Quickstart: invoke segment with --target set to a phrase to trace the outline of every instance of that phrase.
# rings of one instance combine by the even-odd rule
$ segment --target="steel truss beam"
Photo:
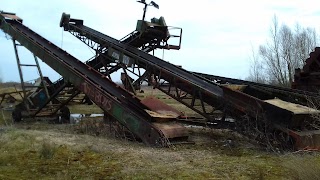
[[[86,94],[100,107],[107,113],[115,118],[120,123],[126,127],[146,144],[156,146],[167,146],[167,140],[162,132],[152,124],[152,118],[144,109],[144,107],[137,98],[132,96],[132,95],[98,72],[80,61],[44,38],[35,32],[15,20],[8,20],[0,13],[0,28],[6,33],[10,35],[28,49],[52,68],[64,77],[67,78],[66,81],[70,82],[77,88]]]
[[[213,96],[208,96],[204,90],[198,87],[192,86],[186,86],[186,80],[179,78],[175,76],[171,76],[166,70],[160,68],[153,64],[147,63],[142,62],[144,61],[137,61],[131,65],[116,60],[110,61],[110,56],[105,56],[106,53],[113,48],[113,45],[109,44],[90,33],[84,31],[80,28],[72,24],[68,24],[67,30],[73,35],[81,41],[87,45],[99,54],[102,61],[107,62],[114,62],[125,65],[126,70],[139,77],[135,83],[142,82],[139,80],[144,80],[153,85],[160,90],[184,105],[198,113],[203,116],[210,121],[216,121],[216,119],[212,116],[212,112],[217,109],[224,109],[223,104],[219,103],[222,101],[217,99]],[[147,76],[153,75],[155,82],[151,82],[152,80]],[[141,69],[145,70],[145,74],[141,74]],[[138,69],[138,73],[134,72]]]

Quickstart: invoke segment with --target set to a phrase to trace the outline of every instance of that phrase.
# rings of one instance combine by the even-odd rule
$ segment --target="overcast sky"
[[[320,10],[317,5],[317,1],[305,0],[244,0],[240,1],[224,0],[199,0],[195,1],[175,0],[154,0],[160,7],[160,9],[148,7],[147,20],[156,17],[164,16],[168,25],[183,28],[182,48],[178,51],[164,51],[164,59],[174,64],[180,65],[187,70],[235,78],[247,78],[249,69],[252,47],[256,48],[265,42],[269,34],[269,30],[274,14],[278,17],[280,23],[284,23],[292,27],[297,23],[305,27],[315,28],[318,33],[319,27]],[[30,0],[1,0],[0,10],[15,13],[24,20],[24,24],[58,46],[64,49],[82,61],[86,61],[94,55],[90,49],[81,42],[67,32],[63,32],[59,25],[60,17],[63,12],[70,13],[72,18],[83,19],[84,24],[103,33],[115,38],[120,39],[135,29],[136,21],[142,18],[143,5],[133,0],[116,0],[112,1],[104,0],[56,0],[52,1]],[[5,81],[19,81],[19,77],[12,42],[2,31],[0,37],[0,76]],[[23,48],[19,47],[21,62],[25,64],[34,63],[32,54]],[[44,75],[54,80],[59,79],[59,75],[42,63],[41,67]],[[32,80],[38,77],[33,68],[24,68],[25,80]],[[163,58],[162,50],[155,53],[158,57]]]

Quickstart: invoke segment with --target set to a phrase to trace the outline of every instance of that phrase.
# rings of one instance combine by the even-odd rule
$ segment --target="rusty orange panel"
[[[175,118],[179,116],[184,115],[176,109],[170,106],[156,98],[152,96],[149,96],[147,97],[141,101],[141,103],[148,107],[151,110],[160,114],[167,115],[175,116],[173,117]]]
[[[0,15],[6,18],[13,19],[20,21],[21,21],[23,20],[19,17],[13,14],[0,13],[2,14]]]

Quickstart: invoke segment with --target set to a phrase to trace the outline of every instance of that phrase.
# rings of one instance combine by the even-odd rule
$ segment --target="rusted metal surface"
[[[22,120],[22,118],[35,117],[51,117],[55,119],[59,119],[57,113],[61,108],[65,106],[66,103],[59,100],[55,96],[51,97],[52,94],[56,94],[52,88],[50,88],[50,92],[49,94],[48,86],[53,84],[48,77],[43,77],[39,63],[37,57],[34,55],[35,64],[22,64],[19,56],[18,49],[19,45],[13,38],[13,42],[16,58],[17,64],[19,72],[21,86],[23,91],[22,102],[16,110],[16,114],[21,114],[21,116],[14,116],[20,119],[15,118],[13,121],[18,122]],[[27,88],[31,91],[27,94],[24,80],[24,76],[22,72],[22,67],[29,67],[36,68],[40,77],[36,79],[32,86]],[[17,22],[22,22],[21,20]],[[22,108],[20,107],[25,106]]]
[[[320,150],[320,130],[314,130],[296,131],[279,126],[276,126],[276,129],[277,128],[283,132],[285,132],[292,139],[295,151],[296,150]]]
[[[88,27],[82,24],[78,25],[75,23],[64,24],[64,29],[68,31],[76,37],[101,54],[103,54],[108,48],[108,56],[118,62],[124,64],[132,73],[136,69],[144,69],[149,73],[148,77],[148,81],[163,92],[195,111],[202,115],[208,119],[213,120],[212,113],[215,110],[220,110],[228,114],[238,120],[244,117],[248,117],[252,122],[256,122],[261,126],[268,126],[268,123],[279,124],[286,127],[302,129],[301,123],[296,123],[296,118],[301,115],[264,101],[270,99],[277,97],[276,93],[272,94],[263,92],[264,88],[259,88],[260,94],[255,97],[255,93],[248,93],[245,87],[229,88],[222,85],[200,77],[189,72],[172,64],[150,55],[135,48],[126,45],[110,37]],[[281,97],[287,97],[293,93],[287,95],[281,93]],[[258,92],[258,91],[252,89],[253,91]],[[98,45],[99,49],[96,48]]]
[[[129,44],[144,51],[145,52],[150,52],[156,49],[164,49],[171,50],[169,49],[178,50],[181,48],[182,34],[182,28],[174,27],[168,27],[165,22],[163,16],[158,19],[154,18],[153,21],[155,22],[150,22],[138,20],[136,30],[127,35],[121,39],[120,40],[121,42],[125,44]],[[178,39],[178,44],[174,45],[170,44],[168,41],[172,39]]]
[[[262,100],[272,99],[276,98],[281,99],[285,101],[297,104],[307,105],[312,101],[320,101],[320,97],[319,93],[310,92],[302,90],[283,87],[276,86],[248,81],[243,80],[224,77],[196,72],[191,72],[204,80],[209,80],[212,82],[214,82],[222,85],[226,84],[231,85],[229,84],[236,85],[244,85],[245,87],[241,91],[252,96],[257,97]]]
[[[0,11],[0,15],[5,18],[7,19],[16,20],[22,23],[23,20],[15,14],[13,13],[11,13]]]
[[[316,150],[320,150],[320,130],[308,131],[297,132],[292,130],[288,132],[295,140],[295,149],[302,150],[309,150],[311,149]]]
[[[162,132],[158,130],[150,123],[151,117],[142,109],[143,105],[138,100],[129,93],[104,76],[75,58],[66,52],[20,23],[16,21],[5,20],[4,17],[0,16],[2,22],[0,28],[6,33],[10,35],[28,49],[41,59],[48,65],[64,77],[78,88],[86,93],[91,99],[111,116],[112,116],[125,126],[145,143],[154,146],[166,146],[165,138]]]
[[[283,101],[279,99],[272,99],[263,101],[273,105],[283,109],[285,109],[292,112],[294,114],[304,114],[315,115],[319,114],[320,111],[319,110],[297,104],[291,103],[284,101]]]
[[[133,83],[134,79],[129,76],[126,72],[124,68],[125,73],[121,73],[121,78],[122,84],[123,84],[125,89],[135,94],[136,96],[136,90],[139,88],[135,88],[133,85]]]
[[[153,100],[146,100],[145,104],[105,77],[120,68],[133,68],[143,69],[148,72],[144,78],[148,77],[149,82],[154,84],[154,86],[207,118],[211,120],[210,112],[217,109],[229,113],[236,118],[246,115],[253,119],[259,119],[258,123],[265,121],[271,122],[295,139],[295,144],[297,148],[307,147],[318,148],[319,140],[318,131],[309,130],[303,132],[303,125],[312,114],[320,114],[316,111],[282,101],[265,98],[248,93],[247,86],[227,86],[207,81],[183,69],[154,57],[129,46],[120,43],[116,40],[100,33],[83,25],[83,21],[72,19],[68,16],[64,15],[59,26],[63,27],[92,48],[96,48],[97,56],[109,56],[104,63],[117,63],[122,65],[116,65],[107,70],[107,74],[98,73],[97,68],[84,65],[79,61],[19,23],[20,19],[15,19],[14,15],[10,14],[2,16],[1,28],[41,58],[50,66],[65,77],[84,93],[98,105],[147,144],[156,145],[165,145],[165,139],[187,137],[188,133],[182,125],[169,121],[177,116],[177,112],[170,114],[171,109],[160,103]],[[310,55],[311,60],[307,60],[307,64],[302,73],[313,72],[308,74],[314,80],[318,73],[320,52],[316,48],[316,52]],[[141,47],[146,43],[137,42],[136,47]],[[135,36],[128,43],[134,43]],[[128,78],[131,86],[134,81]],[[143,50],[148,53],[148,47]],[[154,111],[144,111],[148,108]],[[139,78],[143,77],[139,72]],[[290,129],[282,129],[286,126]],[[314,85],[318,85],[315,80]]]
[[[231,88],[221,84],[199,76],[174,65],[157,58],[139,50],[125,45],[110,37],[83,25],[78,25],[75,23],[64,24],[64,29],[67,30],[76,37],[101,54],[103,54],[105,49],[108,49],[108,56],[116,62],[126,64],[127,70],[132,68],[131,72],[134,74],[135,69],[145,69],[149,74],[146,79],[157,88],[186,106],[202,115],[212,122],[220,123],[213,118],[212,113],[216,110],[221,110],[224,114],[226,113],[230,116],[235,118],[235,123],[247,126],[243,123],[247,118],[253,127],[258,126],[261,128],[269,127],[271,131],[274,130],[273,125],[278,125],[302,131],[304,127],[304,122],[308,122],[311,117],[308,115],[295,112],[290,109],[282,107],[276,104],[265,101],[279,97],[293,103],[300,102],[301,98],[306,104],[306,99],[303,93],[291,90],[272,87],[267,85],[263,85],[247,86],[249,83],[245,86],[231,87]],[[140,73],[137,77],[141,78]],[[97,45],[100,49],[96,49]]]
[[[180,124],[175,122],[170,122],[162,123],[156,122],[158,123],[153,123],[153,124],[156,128],[161,130],[165,137],[169,139],[178,138],[187,138],[189,135],[188,131],[184,126]]]
[[[174,118],[178,118],[178,117],[183,115],[183,113],[177,110],[170,106],[153,96],[149,96],[140,101],[142,102],[141,103],[148,107],[151,110],[160,114],[167,115],[169,115],[173,117]]]
[[[292,81],[292,88],[297,89],[313,92],[319,93],[320,85],[320,47],[316,47],[314,52],[310,52],[310,57],[305,61],[306,63],[302,69],[299,68],[295,70],[294,81],[293,83]]]
[[[152,118],[154,122],[165,122],[172,121],[176,120],[176,117],[173,115],[167,114],[163,114],[155,112],[156,111],[145,110]]]
[[[286,102],[279,99],[272,99],[271,100],[267,100],[263,101],[265,102],[272,105],[284,110],[285,111],[289,112],[290,115],[290,112],[292,116],[291,120],[292,119],[290,123],[285,124],[286,126],[291,127],[297,128],[298,127],[303,127],[307,125],[307,123],[311,121],[312,117],[317,116],[320,114],[320,111],[316,109],[305,106],[304,106],[297,104]]]

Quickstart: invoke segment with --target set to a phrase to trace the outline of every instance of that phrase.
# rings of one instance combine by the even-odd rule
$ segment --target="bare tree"
[[[256,53],[253,47],[252,48],[252,54],[250,58],[251,63],[250,61],[251,66],[250,68],[249,75],[246,79],[246,80],[254,82],[262,83],[266,83],[265,72],[264,68],[259,58],[259,54]]]
[[[314,50],[314,49],[317,45],[317,34],[315,30],[310,28],[302,28],[298,23],[295,28],[294,47],[297,51],[295,51],[295,61],[297,66],[301,66],[301,67],[305,64],[305,60],[309,55],[310,52]]]
[[[250,73],[250,77],[254,77],[258,75],[257,73],[262,73],[260,72],[256,72],[255,68],[258,64],[258,69],[264,73],[264,78],[266,81],[268,83],[281,86],[289,86],[293,80],[294,72],[296,68],[300,68],[304,65],[305,61],[308,57],[310,52],[316,47],[317,43],[317,34],[315,30],[310,28],[302,28],[298,23],[294,30],[284,24],[279,26],[278,20],[276,16],[274,16],[270,30],[270,36],[266,43],[259,46],[259,51],[257,56],[258,62],[254,62],[254,67],[251,67],[251,71],[255,73],[253,76]]]

